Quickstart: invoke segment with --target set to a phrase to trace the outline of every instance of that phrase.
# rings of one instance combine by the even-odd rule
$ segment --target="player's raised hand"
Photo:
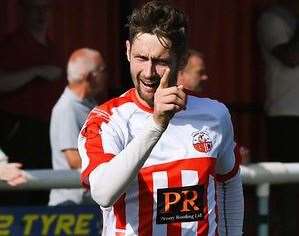
[[[166,128],[170,120],[176,112],[180,111],[185,108],[186,102],[186,95],[183,90],[183,85],[177,86],[173,86],[169,87],[170,71],[169,69],[166,69],[160,81],[159,87],[157,89],[155,93],[154,100],[154,112],[153,117],[156,123],[160,125],[165,128]]]

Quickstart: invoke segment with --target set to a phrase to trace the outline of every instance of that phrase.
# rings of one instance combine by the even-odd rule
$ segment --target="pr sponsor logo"
[[[204,192],[204,187],[200,185],[191,186],[174,188],[157,189],[157,218],[156,220],[157,224],[165,224],[175,222],[188,222],[197,221],[203,219],[203,208],[204,204],[203,200]]]

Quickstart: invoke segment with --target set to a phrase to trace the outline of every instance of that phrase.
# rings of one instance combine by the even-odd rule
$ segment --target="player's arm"
[[[163,133],[164,129],[157,125],[151,116],[144,125],[144,131],[132,139],[132,141],[125,147],[119,151],[122,142],[119,137],[117,127],[113,127],[113,121],[109,120],[110,121],[106,124],[96,122],[98,117],[93,117],[91,116],[88,121],[86,126],[83,128],[79,137],[78,144],[80,155],[82,159],[82,166],[81,181],[85,187],[89,185],[92,197],[97,203],[103,207],[109,207],[124,193],[126,188],[136,176],[139,170],[147,159],[155,145]],[[98,127],[100,127],[101,131],[100,133]]]
[[[117,132],[117,124],[112,120],[107,120],[103,123],[102,121],[96,122],[97,117],[88,121],[83,128],[79,137],[79,150],[82,161],[82,171],[81,180],[87,184],[89,183],[92,197],[100,206],[107,207],[112,205],[124,192],[133,179],[137,176],[138,172],[145,162],[167,126],[172,116],[173,109],[177,109],[179,105],[177,101],[174,101],[175,97],[173,91],[177,91],[177,87],[171,88],[166,87],[169,71],[161,78],[160,86],[157,90],[157,95],[155,98],[155,111],[153,116],[148,119],[144,126],[143,132],[133,138],[129,144],[124,147],[119,148],[120,150],[113,151],[113,148],[110,149],[113,154],[109,156],[109,150],[103,150],[103,145],[119,146],[121,130]],[[92,165],[96,167],[92,171],[87,168],[93,168]],[[87,166],[86,162],[90,163]],[[100,133],[98,127],[100,127]],[[170,93],[168,92],[174,90]]]
[[[218,205],[219,225],[218,230],[219,228],[219,234],[222,235],[238,236],[242,235],[243,224],[244,212],[244,204],[243,193],[240,175],[239,170],[236,175],[224,181],[217,181],[217,199]]]
[[[65,149],[67,150],[63,150],[63,152],[68,162],[68,163],[72,169],[80,169],[81,167],[81,159],[79,153],[77,149]]]
[[[235,158],[234,152],[234,148],[235,144],[233,138],[233,130],[228,111],[226,110],[221,126],[223,127],[223,133],[221,151],[217,159],[216,165],[217,195],[219,221],[219,235],[223,235],[238,236],[242,235],[243,222],[244,214],[244,204],[242,184],[240,175],[240,171],[239,167],[240,161]]]

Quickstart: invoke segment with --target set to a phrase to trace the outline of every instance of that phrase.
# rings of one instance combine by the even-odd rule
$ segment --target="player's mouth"
[[[159,80],[147,81],[140,80],[141,87],[147,92],[153,92],[158,88],[159,84]]]

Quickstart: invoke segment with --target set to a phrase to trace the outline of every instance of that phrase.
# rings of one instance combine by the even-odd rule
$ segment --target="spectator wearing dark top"
[[[261,50],[265,65],[265,74],[264,78],[266,88],[265,109],[267,120],[267,139],[269,146],[269,161],[280,162],[297,162],[299,161],[295,147],[297,146],[297,135],[299,131],[299,107],[298,103],[299,99],[299,27],[298,23],[299,17],[299,4],[298,0],[280,0],[263,12],[258,21],[258,30],[257,32]],[[298,226],[297,213],[299,209],[298,199],[299,193],[297,185],[288,184],[281,186],[271,186],[272,200],[276,200],[280,203],[271,202],[276,207],[271,207],[270,218],[271,224],[276,234],[271,233],[271,235],[298,235]]]
[[[62,69],[57,66],[57,48],[50,39],[48,32],[48,28],[51,16],[52,3],[51,0],[20,0],[19,3],[22,15],[22,25],[13,33],[1,40],[0,45],[0,119],[1,129],[0,141],[2,148],[10,158],[12,162],[22,162],[25,169],[32,169],[51,168],[51,163],[49,137],[49,119],[52,108],[59,96],[62,90],[64,85],[60,79],[62,75]],[[35,204],[48,202],[48,192],[45,192],[44,197],[39,193],[35,200],[31,193],[17,200],[18,204],[34,202]],[[9,198],[9,202],[13,202],[13,198]]]

